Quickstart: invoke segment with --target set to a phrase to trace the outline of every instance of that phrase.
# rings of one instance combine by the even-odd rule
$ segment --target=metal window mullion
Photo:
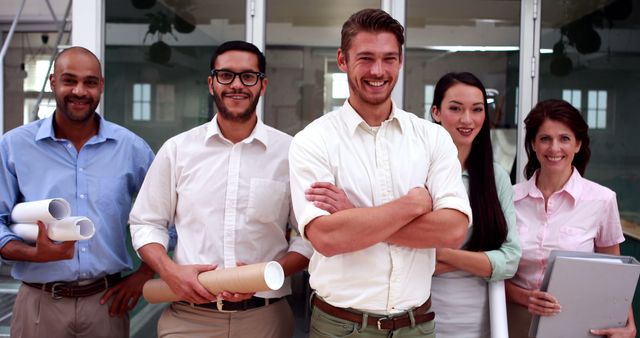
[[[405,29],[405,43],[402,47],[402,54],[404,59],[406,56],[406,44],[407,32],[408,30],[406,26],[406,0],[381,0],[380,5],[381,9],[387,12],[393,17],[400,22],[400,23]],[[404,62],[399,72],[397,82],[392,93],[392,99],[400,109],[404,107],[404,85],[405,71]]]
[[[522,0],[521,5],[520,55],[519,65],[520,69],[519,76],[519,103],[517,138],[517,149],[516,182],[521,182],[525,180],[523,172],[525,166],[527,162],[527,157],[524,145],[525,132],[524,125],[524,119],[528,113],[538,101],[539,59],[540,31],[540,25],[541,1],[537,0]]]
[[[4,99],[5,95],[4,76],[4,58],[6,55],[14,33],[18,22],[25,6],[26,0],[23,0],[8,32],[6,36],[1,49],[0,50],[0,136],[2,136],[4,132]]]
[[[104,54],[106,41],[105,36],[105,0],[83,0],[79,1],[72,1],[72,18],[71,41],[72,45],[77,46],[81,46],[90,50],[98,57],[101,62],[102,70],[104,75]],[[103,115],[103,104],[100,104],[96,110],[99,114]]]
[[[246,23],[245,40],[257,46],[262,52],[266,54],[265,48],[266,44],[265,34],[266,30],[266,0],[246,0]],[[256,108],[256,112],[259,119],[263,120],[264,110],[264,98],[261,98],[257,107]]]

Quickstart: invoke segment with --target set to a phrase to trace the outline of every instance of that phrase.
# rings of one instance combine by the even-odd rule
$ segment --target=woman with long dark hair
[[[561,311],[561,305],[553,295],[540,289],[550,252],[554,249],[602,253],[620,255],[619,243],[624,241],[615,193],[607,188],[583,178],[590,156],[588,126],[579,111],[564,100],[547,100],[538,103],[524,120],[526,129],[525,144],[528,160],[525,169],[525,175],[528,181],[515,185],[514,201],[518,229],[522,247],[522,257],[515,277],[506,283],[510,338],[527,337],[531,315],[551,316]],[[630,311],[627,327],[603,330],[592,330],[592,334],[613,337],[635,337],[636,328]]]
[[[490,337],[488,291],[488,282],[510,278],[515,273],[521,252],[515,229],[515,214],[512,201],[513,191],[507,172],[493,162],[493,158],[485,87],[472,73],[447,73],[436,84],[431,112],[433,119],[449,132],[458,151],[458,157],[463,170],[463,180],[467,186],[472,210],[473,224],[469,230],[467,239],[461,249],[436,249],[437,267],[432,283],[432,296],[433,308],[436,314],[436,332],[439,337]]]

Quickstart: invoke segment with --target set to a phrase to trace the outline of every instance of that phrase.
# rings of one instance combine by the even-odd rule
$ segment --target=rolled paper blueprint
[[[61,198],[54,198],[52,199],[40,200],[20,203],[15,205],[11,213],[11,217],[12,223],[18,223],[35,224],[39,220],[47,224],[64,218],[70,216],[71,210],[69,203],[65,200]]]
[[[95,232],[95,227],[93,222],[86,217],[80,216],[74,217],[67,217],[47,225],[48,237],[53,240],[60,241],[85,240],[91,238]]]
[[[506,301],[504,280],[490,282],[488,283],[489,289],[489,300],[490,320],[491,338],[508,338],[508,327],[507,320]]]
[[[35,242],[37,238],[38,232],[38,226],[35,224],[31,224],[20,223],[16,224],[12,224],[9,226],[10,230],[23,239],[28,242]]]
[[[198,279],[202,285],[215,295],[223,291],[227,291],[237,293],[250,293],[262,291],[277,290],[281,288],[284,282],[284,272],[280,264],[274,261],[260,263],[209,271],[199,274]],[[143,288],[143,296],[148,303],[172,302],[181,300],[162,279],[154,279],[146,282]]]
[[[90,219],[80,216],[75,217],[68,217],[51,223],[46,225],[48,237],[52,240],[59,241],[83,240],[91,238],[95,232],[95,228],[94,224]],[[17,235],[30,242],[35,242],[38,234],[38,226],[34,224],[19,223],[10,225],[10,229]]]

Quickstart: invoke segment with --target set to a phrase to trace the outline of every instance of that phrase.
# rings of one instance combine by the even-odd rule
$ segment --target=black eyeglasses
[[[261,72],[246,71],[244,72],[238,73],[226,70],[213,69],[215,70],[211,70],[211,76],[215,77],[218,83],[225,85],[229,85],[235,80],[236,76],[239,76],[241,83],[246,86],[252,86],[256,85],[259,79],[263,79],[265,76],[265,74]]]

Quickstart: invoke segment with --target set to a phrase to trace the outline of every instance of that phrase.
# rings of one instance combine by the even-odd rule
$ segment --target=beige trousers
[[[20,288],[14,305],[11,324],[11,338],[37,338],[41,337],[54,338],[65,338],[70,337],[85,338],[129,338],[129,317],[110,317],[108,312],[109,304],[101,305],[99,302],[103,292],[87,297],[53,299],[50,294],[41,290],[22,284]]]
[[[513,303],[507,302],[507,312],[508,322],[509,338],[527,338],[531,322],[532,316],[527,309],[519,305]]]
[[[294,322],[292,312],[287,300],[281,300],[273,304],[249,310],[230,313],[222,312],[199,307],[193,307],[189,305],[178,303],[171,304],[162,314],[159,320],[157,330],[159,338],[216,337],[243,338],[285,338],[293,336],[293,328]]]

